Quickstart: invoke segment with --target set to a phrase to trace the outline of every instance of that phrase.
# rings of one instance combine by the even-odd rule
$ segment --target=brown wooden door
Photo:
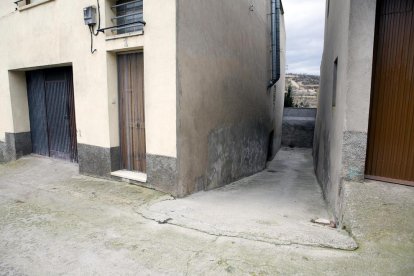
[[[121,168],[132,171],[146,172],[146,159],[145,136],[144,98],[143,69],[143,53],[130,53],[128,54],[122,54],[118,55],[118,77],[119,99],[120,131]]]
[[[409,185],[414,185],[414,31],[413,0],[378,0],[377,23],[373,77],[370,121],[366,169],[366,177],[371,179]]]

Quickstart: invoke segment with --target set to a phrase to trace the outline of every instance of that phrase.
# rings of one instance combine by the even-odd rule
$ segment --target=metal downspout
[[[281,73],[280,70],[280,23],[281,5],[280,0],[271,0],[271,38],[272,60],[272,78],[268,86],[270,89],[280,78]]]

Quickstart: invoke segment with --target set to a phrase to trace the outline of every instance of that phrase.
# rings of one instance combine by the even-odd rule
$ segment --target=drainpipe
[[[272,59],[272,78],[267,88],[271,88],[280,78],[281,73],[280,70],[280,24],[281,4],[280,0],[271,0],[271,37]]]

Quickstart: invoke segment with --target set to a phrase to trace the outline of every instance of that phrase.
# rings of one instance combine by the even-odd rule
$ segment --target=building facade
[[[184,0],[145,0],[141,1],[89,0],[79,1],[59,0],[9,1],[0,2],[0,105],[0,161],[8,162],[33,153],[78,163],[80,173],[93,176],[125,179],[181,197],[197,191],[218,187],[263,169],[268,158],[280,148],[284,82],[284,32],[283,11],[278,1],[279,50],[281,78],[277,83],[268,84],[272,77],[272,9],[275,1],[267,0],[253,2],[245,0],[220,1]]]
[[[414,38],[413,1],[399,0],[327,0],[324,53],[321,68],[321,85],[314,143],[314,157],[316,173],[329,203],[333,208],[339,222],[341,219],[342,207],[344,203],[344,182],[363,182],[368,179],[408,185],[414,185],[414,126],[413,122],[414,110]]]

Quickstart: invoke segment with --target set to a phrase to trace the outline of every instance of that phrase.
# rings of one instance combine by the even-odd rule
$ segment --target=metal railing
[[[110,7],[115,11],[116,16],[112,17],[111,20],[115,25],[111,28],[106,29],[111,29],[112,33],[121,34],[134,32],[142,30],[145,23],[143,20],[143,0],[135,0],[129,1],[125,1],[118,1],[117,4]]]

